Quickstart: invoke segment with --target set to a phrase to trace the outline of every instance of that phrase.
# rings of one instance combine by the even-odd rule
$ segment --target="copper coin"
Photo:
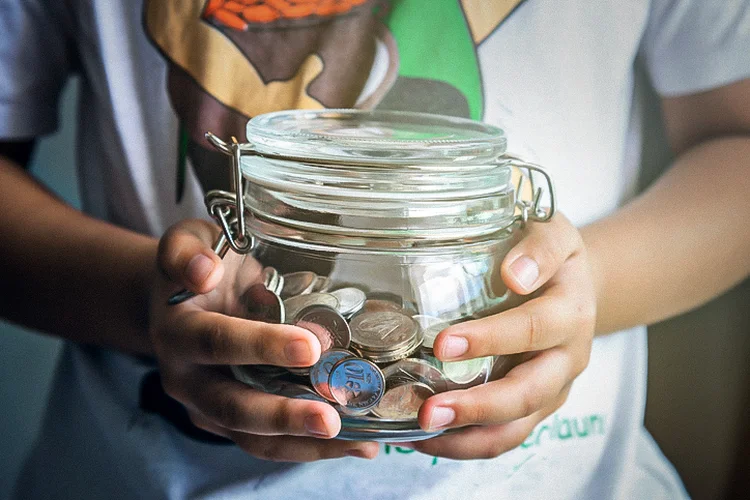
[[[335,310],[324,305],[319,305],[315,304],[307,307],[298,312],[294,318],[294,324],[312,331],[318,337],[321,342],[322,352],[334,347],[346,349],[349,345],[351,338],[351,333],[349,325],[343,317]]]
[[[272,323],[282,323],[286,320],[285,307],[280,297],[271,291],[267,289],[263,283],[258,283],[248,288],[243,297],[247,312],[246,319],[257,321],[262,321]]]

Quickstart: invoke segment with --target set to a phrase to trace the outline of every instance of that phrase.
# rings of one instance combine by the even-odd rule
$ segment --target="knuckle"
[[[524,350],[526,352],[536,351],[541,340],[541,336],[543,331],[543,319],[537,312],[530,308],[523,309],[525,327],[527,334],[526,346]]]
[[[291,417],[293,413],[292,404],[293,400],[285,398],[278,406],[278,407],[272,414],[270,424],[275,431],[286,432],[291,426]]]
[[[199,336],[199,347],[200,354],[208,360],[214,360],[230,350],[231,342],[231,333],[221,321],[212,321],[202,335]]]
[[[528,416],[541,409],[544,403],[544,397],[542,393],[536,385],[532,383],[527,385],[523,390],[521,396],[521,407],[523,416]]]
[[[234,430],[242,430],[244,417],[244,410],[240,404],[234,398],[225,396],[219,400],[218,406],[215,411],[218,422],[224,427]]]

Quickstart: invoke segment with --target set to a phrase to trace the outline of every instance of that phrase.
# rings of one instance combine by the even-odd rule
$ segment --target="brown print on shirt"
[[[218,177],[216,172],[227,172],[226,158],[212,149],[203,138],[208,130],[225,139],[234,136],[245,142],[245,126],[248,119],[259,114],[283,109],[353,107],[360,95],[370,73],[376,50],[376,38],[387,35],[375,12],[378,0],[146,0],[144,22],[148,35],[169,62],[168,91],[174,108],[189,138],[188,154],[204,189],[225,186],[226,176]],[[387,89],[379,89],[365,105],[374,106]],[[390,57],[390,65],[397,67],[397,57]],[[393,81],[384,79],[380,87],[387,87]]]

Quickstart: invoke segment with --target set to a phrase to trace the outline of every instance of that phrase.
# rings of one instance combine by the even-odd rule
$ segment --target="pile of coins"
[[[485,382],[492,367],[493,357],[443,364],[433,356],[432,346],[435,336],[450,325],[437,318],[417,314],[416,307],[397,296],[386,294],[367,294],[356,287],[342,287],[331,291],[332,281],[309,271],[281,274],[271,266],[263,270],[264,282],[251,286],[243,297],[249,319],[269,322],[294,324],[313,333],[320,341],[322,354],[316,364],[308,368],[287,368],[251,365],[231,367],[236,379],[263,391],[283,396],[331,402],[342,414],[356,416],[372,415],[387,420],[407,420],[415,418],[422,403],[433,394]]]

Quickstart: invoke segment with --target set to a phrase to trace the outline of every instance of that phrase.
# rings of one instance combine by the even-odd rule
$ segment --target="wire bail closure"
[[[206,193],[204,201],[208,212],[221,228],[223,232],[215,246],[222,240],[238,254],[247,254],[255,247],[255,238],[247,232],[245,220],[244,193],[240,159],[242,154],[240,146],[234,136],[230,145],[209,131],[205,136],[208,142],[221,152],[229,156],[232,170],[232,191],[218,190],[212,190]]]
[[[515,190],[516,196],[515,207],[519,213],[515,215],[508,227],[518,224],[519,229],[524,229],[528,221],[547,223],[556,213],[556,199],[553,181],[549,174],[539,165],[527,162],[513,155],[507,154],[500,158],[509,161],[510,166],[517,168],[521,174]],[[546,183],[546,187],[536,187],[533,173],[538,173],[542,175]],[[532,195],[531,199],[523,199],[524,184],[527,179],[530,183]],[[549,198],[549,207],[545,209],[540,206],[546,188]]]

